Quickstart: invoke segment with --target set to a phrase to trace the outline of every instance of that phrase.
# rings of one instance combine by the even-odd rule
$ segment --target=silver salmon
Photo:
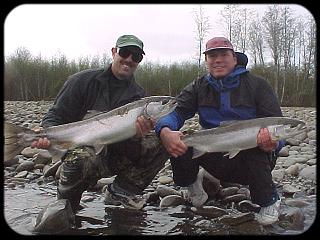
[[[23,148],[30,146],[33,141],[44,137],[48,138],[51,143],[48,151],[52,154],[53,160],[57,160],[63,156],[68,149],[73,149],[80,146],[93,146],[97,155],[102,150],[104,146],[110,144],[124,140],[133,137],[136,133],[135,123],[138,116],[143,116],[149,119],[157,120],[161,117],[173,111],[177,104],[174,97],[166,96],[152,96],[146,97],[107,112],[101,113],[84,120],[56,126],[49,127],[38,133],[36,133],[30,129],[18,126],[11,123],[5,122],[5,146],[4,150],[5,160],[10,159],[20,153]]]
[[[222,123],[219,127],[205,130],[201,130],[189,135],[182,136],[182,141],[188,146],[193,146],[193,158],[197,158],[207,152],[226,152],[225,156],[229,156],[229,158],[233,158],[242,150],[253,148],[257,146],[257,137],[258,133],[261,128],[267,128],[271,134],[272,138],[275,140],[287,139],[306,131],[306,127],[304,122],[299,120],[282,117],[268,117],[264,118],[260,118],[247,120],[239,120]]]

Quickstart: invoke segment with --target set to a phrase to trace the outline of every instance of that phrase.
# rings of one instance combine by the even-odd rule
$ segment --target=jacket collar
[[[242,67],[236,67],[230,74],[225,77],[221,79],[217,79],[209,73],[206,76],[206,78],[208,82],[213,88],[219,92],[227,91],[234,88],[238,87],[240,83],[240,75],[245,73],[249,71],[246,68]]]

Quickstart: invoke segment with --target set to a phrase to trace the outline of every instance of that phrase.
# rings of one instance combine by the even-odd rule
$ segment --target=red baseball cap
[[[217,49],[230,49],[234,51],[233,47],[231,43],[227,38],[223,37],[217,37],[210,39],[206,44],[206,49],[203,53],[205,54],[206,53],[209,51]]]

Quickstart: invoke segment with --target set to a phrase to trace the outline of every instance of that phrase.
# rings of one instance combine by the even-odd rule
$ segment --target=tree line
[[[301,106],[308,107],[315,106],[316,98],[315,76],[316,72],[316,26],[313,17],[296,17],[289,6],[271,5],[261,17],[250,9],[244,8],[236,4],[230,4],[225,7],[221,13],[223,29],[226,29],[226,34],[233,44],[236,50],[246,53],[249,57],[250,66],[249,70],[253,73],[265,78],[272,86],[282,106]],[[46,59],[41,56],[32,56],[27,48],[20,47],[11,55],[5,58],[4,87],[4,100],[20,100],[27,101],[52,100],[57,94],[69,75],[88,68],[104,68],[113,60],[107,55],[80,58],[76,61],[67,59],[65,55],[60,53],[50,59]],[[205,62],[198,55],[199,59],[168,64],[161,64],[143,61],[137,70],[136,79],[139,84],[146,89],[148,95],[170,95],[175,96],[189,83],[206,72]],[[210,28],[205,12],[201,7],[199,13],[194,13],[198,35],[197,39],[199,48],[196,53],[201,53],[204,39]]]

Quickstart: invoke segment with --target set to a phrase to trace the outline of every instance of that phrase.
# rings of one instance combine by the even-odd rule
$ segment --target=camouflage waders
[[[115,181],[118,186],[133,194],[140,194],[148,186],[159,171],[163,168],[164,164],[168,159],[169,155],[154,132],[141,139],[132,138],[125,141],[109,145],[99,155],[95,155],[94,149],[90,147],[80,147],[67,152],[63,159],[58,186],[58,198],[69,199],[74,211],[76,211],[80,201],[82,193],[90,186],[94,186],[99,179],[103,177],[110,177],[117,174]]]

